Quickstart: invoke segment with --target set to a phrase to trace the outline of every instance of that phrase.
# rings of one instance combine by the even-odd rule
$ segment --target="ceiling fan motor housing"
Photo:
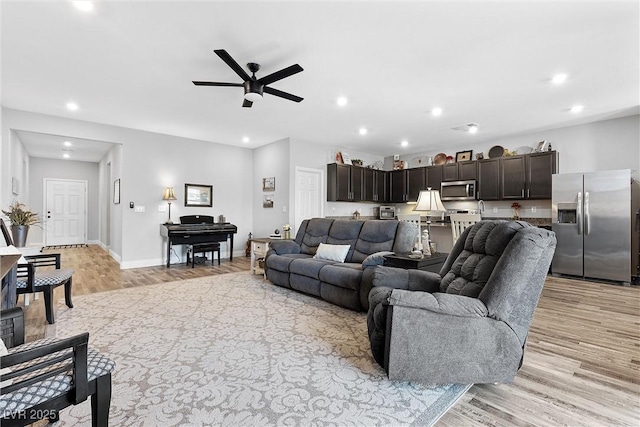
[[[243,86],[244,86],[245,99],[252,101],[256,100],[258,96],[262,99],[264,85],[260,83],[256,80],[249,80],[244,82]]]

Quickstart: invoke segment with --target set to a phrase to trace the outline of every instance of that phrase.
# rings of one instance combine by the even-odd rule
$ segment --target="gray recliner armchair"
[[[419,381],[434,384],[511,382],[522,364],[526,339],[530,326],[556,246],[555,233],[518,221],[481,221],[465,230],[454,246],[439,275],[425,271],[376,266],[372,274],[373,287],[369,295],[368,329],[372,352],[376,360],[387,372],[390,379]]]

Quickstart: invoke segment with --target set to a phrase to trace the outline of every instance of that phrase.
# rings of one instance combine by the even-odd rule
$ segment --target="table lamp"
[[[425,190],[420,191],[416,206],[414,207],[413,211],[424,213],[427,217],[427,229],[429,234],[429,238],[431,238],[431,232],[430,228],[431,222],[429,216],[445,213],[446,210],[440,198],[439,190],[432,190],[430,186]],[[419,245],[422,246],[420,215],[418,222],[419,228],[418,232],[419,236]],[[427,244],[430,252],[430,246],[428,241]]]
[[[173,187],[166,187],[164,190],[163,196],[163,200],[169,201],[168,202],[168,219],[165,224],[171,224],[173,223],[171,219],[171,202],[178,199],[176,199]]]

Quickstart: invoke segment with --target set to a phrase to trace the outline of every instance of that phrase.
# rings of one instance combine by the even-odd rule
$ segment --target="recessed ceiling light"
[[[346,106],[348,102],[348,100],[346,97],[342,96],[338,98],[337,98],[336,102],[338,106]]]
[[[358,132],[359,132],[360,135],[365,135],[369,132],[368,131],[365,127],[361,127]]]
[[[585,106],[579,105],[575,105],[569,110],[573,113],[578,113],[582,111],[583,111],[584,107]]]
[[[72,110],[70,111],[75,111],[79,108],[77,104],[73,102],[68,102],[66,105],[67,109]]]
[[[68,153],[64,153],[63,156],[63,158],[70,158],[70,154]]]
[[[437,107],[431,110],[431,114],[434,116],[440,116],[442,113],[442,108]]]
[[[64,146],[68,147],[72,146],[72,143],[69,141],[64,141]]]
[[[88,12],[92,11],[94,7],[93,2],[89,1],[73,1],[74,6],[78,9],[84,12]]]
[[[404,140],[401,142],[401,146],[403,147],[407,147],[409,144],[410,143],[406,140]]]
[[[468,132],[472,134],[473,134],[477,133],[478,129],[479,128],[477,124],[469,124],[468,127]]]
[[[242,138],[242,142],[245,143],[246,143],[250,142],[250,138],[246,136]]]
[[[565,82],[568,76],[567,75],[567,74],[562,73],[560,74],[556,74],[552,79],[552,83],[559,85]]]

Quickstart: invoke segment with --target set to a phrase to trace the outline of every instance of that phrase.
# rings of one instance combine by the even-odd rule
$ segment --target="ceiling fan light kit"
[[[238,63],[223,49],[213,50],[219,57],[243,79],[243,83],[210,82],[198,81],[193,81],[193,85],[200,86],[244,87],[244,101],[242,105],[244,107],[250,108],[254,102],[262,99],[264,93],[290,100],[296,102],[301,102],[303,98],[267,86],[272,83],[303,71],[303,69],[298,63],[261,78],[257,79],[255,74],[260,68],[259,64],[251,62],[247,64],[247,67],[252,74],[251,78]]]

